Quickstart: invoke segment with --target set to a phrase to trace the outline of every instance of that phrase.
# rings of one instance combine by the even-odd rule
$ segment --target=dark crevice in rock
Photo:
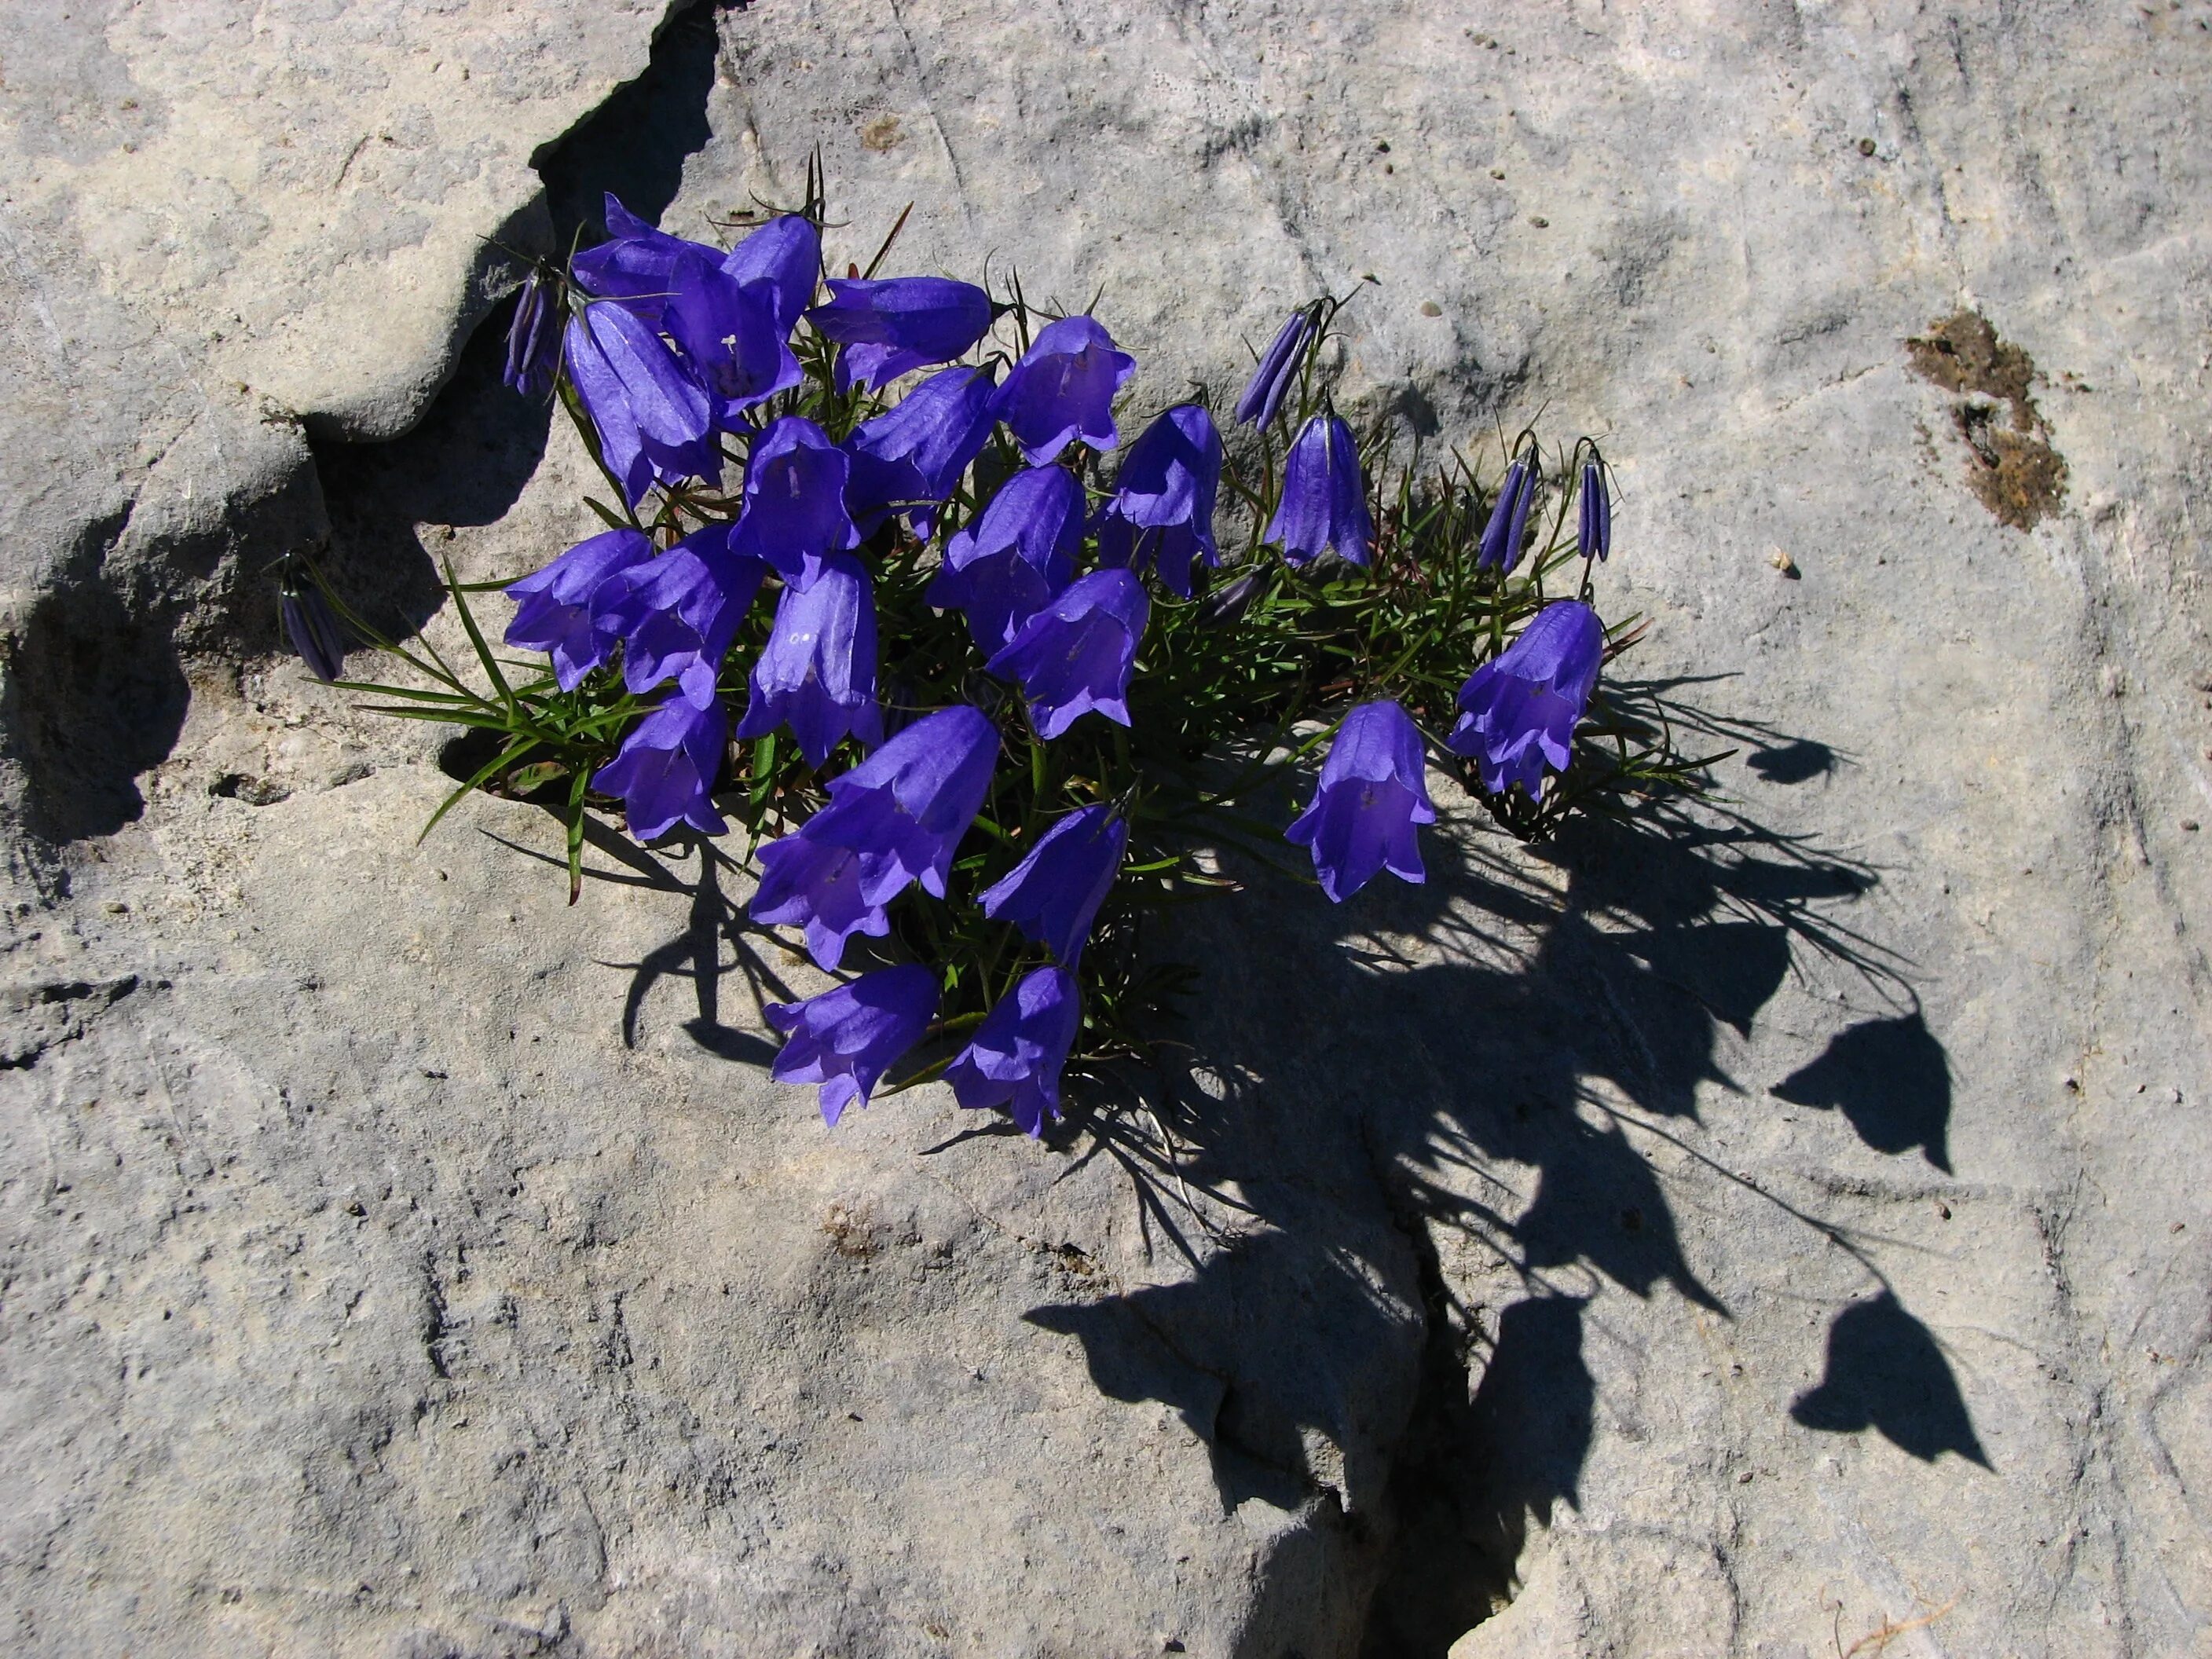
[[[445,600],[440,568],[457,528],[495,524],[510,510],[542,460],[550,429],[550,400],[522,397],[501,382],[511,303],[495,312],[469,341],[450,381],[416,428],[403,438],[379,444],[316,443],[313,449],[331,528],[323,572],[340,598],[374,627],[396,639],[415,631]]]
[[[161,455],[124,513],[87,527],[82,547],[5,640],[0,722],[8,762],[21,779],[22,845],[11,850],[11,866],[39,865],[36,848],[114,833],[144,811],[137,776],[168,757],[183,727],[195,662],[213,669],[286,651],[271,567],[287,553],[313,552],[337,592],[374,627],[398,636],[420,625],[441,603],[437,556],[451,526],[493,523],[511,507],[544,453],[550,404],[517,397],[498,383],[508,307],[501,305],[471,331],[462,315],[455,373],[410,434],[387,442],[345,442],[278,411],[215,411],[171,447],[204,447],[229,493],[215,501],[166,481]],[[713,0],[674,5],[657,35],[647,70],[537,157],[561,246],[580,225],[598,224],[599,191],[611,188],[640,213],[657,217],[680,185],[684,159],[707,142],[705,107],[719,46]],[[208,471],[201,457],[185,452],[173,468],[185,484]]]
[[[1393,1465],[1387,1499],[1393,1528],[1390,1547],[1382,1561],[1360,1646],[1361,1659],[1443,1659],[1455,1642],[1510,1600],[1510,1580],[1525,1528],[1489,1525],[1481,1500],[1483,1467],[1471,1387],[1470,1359],[1483,1339],[1475,1322],[1450,1293],[1427,1228],[1418,1217],[1401,1216],[1399,1220],[1416,1261],[1427,1324],[1419,1389],[1410,1421]]]
[[[532,155],[532,164],[544,183],[557,252],[564,256],[580,234],[586,242],[604,235],[603,197],[611,192],[637,216],[656,223],[681,188],[684,160],[704,147],[712,135],[705,112],[720,47],[716,0],[684,0],[672,8],[654,38],[647,69],[635,79],[623,85],[583,121]]]

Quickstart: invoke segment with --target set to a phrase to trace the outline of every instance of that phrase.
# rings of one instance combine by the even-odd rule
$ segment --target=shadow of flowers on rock
[[[1856,968],[1899,1005],[1911,999],[1893,963],[1841,917],[1878,879],[1874,869],[1720,808],[1669,805],[1627,821],[1577,821],[1551,846],[1529,850],[1480,834],[1433,838],[1425,884],[1376,884],[1351,906],[1329,907],[1266,869],[1247,869],[1244,900],[1182,911],[1162,951],[1206,969],[1168,1066],[1114,1073],[1077,1091],[1048,1144],[1073,1164],[1108,1157],[1131,1175],[1150,1261],[1140,1273],[1029,1310],[1028,1323],[1079,1342],[1092,1382],[1109,1399],[1165,1404],[1207,1445],[1224,1510],[1255,1498],[1303,1513],[1369,1604],[1338,1610],[1367,1656],[1441,1656],[1509,1596],[1528,1530],[1578,1504],[1599,1391],[1584,1346],[1592,1303],[1606,1283],[1643,1300],[1669,1289],[1707,1318],[1731,1312],[1687,1260],[1672,1192],[1705,1177],[1771,1200],[1856,1261],[1881,1287],[1835,1320],[1826,1381],[1790,1408],[1807,1429],[1880,1432],[1917,1457],[1951,1451],[1986,1464],[1942,1349],[1848,1237],[1694,1151],[1673,1126],[1696,1121],[1700,1087],[1752,1092],[1724,1064],[1723,1033],[1746,1034],[1805,951]],[[758,1001],[788,995],[754,945],[721,851],[647,852],[596,831],[603,879],[682,887],[694,900],[687,928],[630,969],[625,1030],[656,982],[690,978],[699,1012],[684,1028],[707,1053],[760,1066],[768,1046],[726,1018],[716,986],[734,968]],[[1945,1160],[1948,1065],[1917,1012],[1853,1028],[1776,1092],[1842,1109],[1869,1146]],[[1291,1585],[1257,1591],[1249,1653],[1273,1655],[1313,1595]],[[994,1123],[954,1136],[928,1155],[998,1156],[1003,1138]],[[1662,1179],[1660,1149],[1687,1156]]]
[[[1838,1034],[1820,1057],[1773,1087],[1772,1093],[1782,1100],[1813,1108],[1839,1109],[1868,1146],[1892,1155],[1917,1147],[1931,1165],[1948,1173],[1951,1169],[1946,1142],[1953,1097],[1947,1054],[1917,1009],[1907,1016],[1866,1022]]]
[[[1829,1328],[1826,1373],[1821,1382],[1792,1403],[1790,1415],[1802,1426],[1823,1431],[1856,1434],[1871,1427],[1909,1455],[1928,1462],[1949,1451],[1984,1468],[1990,1468],[1960,1389],[1933,1334],[1887,1288],[1872,1298],[1852,1304],[1838,1315]]]

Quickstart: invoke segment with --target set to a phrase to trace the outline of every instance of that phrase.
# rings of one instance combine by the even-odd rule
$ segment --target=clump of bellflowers
[[[1550,456],[1532,431],[1502,445],[1492,483],[1462,457],[1396,463],[1386,437],[1335,405],[1329,363],[1351,319],[1334,295],[1300,302],[1254,351],[1249,380],[1147,404],[1139,359],[1103,308],[1057,313],[945,273],[889,274],[825,264],[818,181],[801,209],[736,225],[729,247],[670,235],[607,199],[607,240],[526,276],[514,307],[504,377],[519,394],[557,399],[606,479],[586,503],[599,526],[537,569],[492,585],[447,580],[477,667],[465,674],[425,640],[387,642],[349,611],[344,623],[416,670],[412,684],[373,686],[389,712],[481,728],[493,750],[442,808],[476,788],[545,800],[568,824],[571,902],[580,893],[585,823],[605,816],[644,842],[734,836],[755,878],[748,918],[832,982],[763,1016],[785,1039],[775,1076],[814,1087],[828,1121],[890,1091],[942,1076],[961,1104],[1039,1135],[1062,1115],[1080,1078],[1146,1050],[1178,969],[1148,955],[1147,918],[1196,891],[1235,890],[1214,855],[1232,848],[1310,879],[1318,901],[1349,902],[1376,880],[1424,881],[1421,838],[1438,816],[1431,776],[1454,778],[1511,834],[1540,839],[1569,813],[1695,781],[1695,766],[1607,691],[1605,667],[1641,630],[1601,616],[1591,577],[1613,549],[1612,474],[1590,440]],[[338,620],[292,574],[283,614],[315,673],[340,674]]]

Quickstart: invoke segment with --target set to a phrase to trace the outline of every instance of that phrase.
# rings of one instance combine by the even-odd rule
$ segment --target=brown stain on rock
[[[2024,349],[2001,338],[1987,319],[1976,312],[1963,309],[1905,343],[1916,373],[1957,397],[1951,409],[1954,423],[1975,459],[1967,480],[1979,501],[2002,523],[2026,531],[2057,509],[2063,501],[2068,466],[2049,441],[2049,431],[2032,396],[2036,367]]]

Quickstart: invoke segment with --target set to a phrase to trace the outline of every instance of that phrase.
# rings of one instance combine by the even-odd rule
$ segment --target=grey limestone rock
[[[0,1629],[32,1653],[1390,1655],[2183,1654],[2212,1641],[2212,1260],[2203,1198],[2212,673],[2203,597],[2212,7],[1657,7],[1136,3],[1113,9],[788,0],[678,15],[636,95],[659,9],[278,8],[249,28],[192,7],[38,12],[39,72],[5,58],[7,727],[24,821],[0,1030]],[[1621,672],[1650,678],[1726,791],[1713,807],[1517,848],[1447,790],[1425,886],[1372,890],[1344,909],[1269,884],[1193,920],[1192,1066],[1036,1145],[979,1128],[934,1088],[883,1101],[830,1132],[767,1076],[758,1002],[814,981],[735,919],[738,875],[603,836],[572,909],[545,814],[478,799],[412,845],[450,780],[432,734],[380,728],[235,624],[258,559],[313,541],[364,602],[423,618],[434,558],[477,578],[526,568],[591,529],[574,439],[495,386],[480,239],[581,219],[611,183],[686,235],[797,191],[817,144],[832,184],[832,258],[863,260],[909,199],[897,270],[1019,269],[1031,296],[1088,302],[1145,362],[1136,406],[1233,383],[1289,304],[1360,283],[1339,401],[1483,456],[1500,426],[1600,433],[1621,482],[1612,581],[1653,624]]]

